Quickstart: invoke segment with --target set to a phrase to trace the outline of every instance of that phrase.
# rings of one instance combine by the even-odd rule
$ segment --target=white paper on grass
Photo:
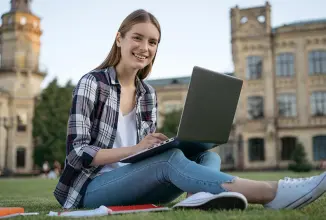
[[[110,214],[111,210],[104,206],[99,206],[101,207],[91,210],[86,210],[74,211],[60,212],[56,212],[50,211],[48,215],[47,216],[72,217],[77,217],[75,218],[82,217],[86,217],[101,216],[105,216]]]

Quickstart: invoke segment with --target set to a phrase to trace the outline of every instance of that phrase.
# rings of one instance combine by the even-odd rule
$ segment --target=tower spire
[[[9,11],[14,12],[20,12],[31,13],[31,8],[30,10],[31,1],[33,0],[11,0],[11,10]]]

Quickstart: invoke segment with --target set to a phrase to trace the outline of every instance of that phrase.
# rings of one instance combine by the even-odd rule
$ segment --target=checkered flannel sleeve
[[[96,78],[92,75],[86,73],[80,80],[74,90],[73,95],[73,100],[68,122],[67,143],[67,161],[74,169],[79,170],[83,168],[89,168],[91,163],[93,159],[96,154],[101,148],[96,146],[90,145],[91,137],[91,122],[90,118],[95,114],[94,109],[95,104],[97,101],[97,96],[98,84]]]

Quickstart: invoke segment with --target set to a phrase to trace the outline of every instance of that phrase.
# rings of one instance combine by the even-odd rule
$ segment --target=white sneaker
[[[263,207],[271,209],[297,209],[306,206],[317,199],[323,194],[325,193],[326,189],[326,172],[325,172],[317,176],[313,176],[308,178],[289,178],[287,177],[283,180],[279,180],[278,184],[278,188],[275,199]]]
[[[246,209],[248,205],[247,200],[242,194],[235,192],[224,192],[217,194],[213,194],[206,192],[201,192],[193,194],[184,200],[174,205],[173,208],[188,208],[192,209],[211,210],[229,210],[238,209],[242,210]]]

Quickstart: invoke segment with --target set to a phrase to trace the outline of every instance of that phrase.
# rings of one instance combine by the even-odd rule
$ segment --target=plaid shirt
[[[90,166],[91,162],[98,151],[102,148],[112,148],[116,135],[119,111],[121,87],[117,79],[115,68],[111,67],[105,69],[93,71],[83,76],[78,83],[73,93],[73,99],[68,122],[66,146],[66,157],[64,170],[54,191],[54,196],[63,207],[67,209],[72,208],[81,208],[83,198],[89,182],[96,176],[103,166]],[[151,86],[142,81],[137,76],[136,81],[136,112],[137,142],[143,139],[146,135],[155,131],[157,119],[157,99],[155,91]]]

